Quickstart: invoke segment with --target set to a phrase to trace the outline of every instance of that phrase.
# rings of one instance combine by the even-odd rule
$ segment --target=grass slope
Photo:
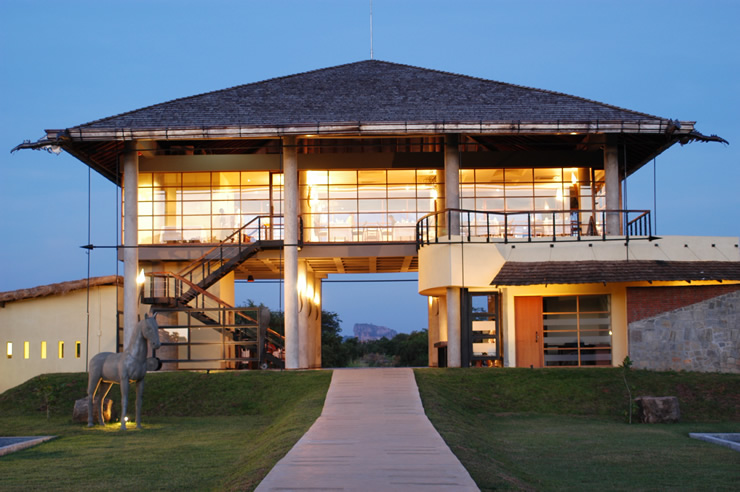
[[[482,490],[735,490],[740,480],[740,453],[688,438],[688,432],[740,432],[740,375],[631,371],[628,377],[635,395],[679,396],[683,423],[666,425],[626,424],[627,395],[620,369],[601,368],[568,370],[495,369],[417,369],[415,374],[427,415]]]
[[[0,436],[56,434],[60,437],[43,445],[0,458],[0,490],[33,490],[37,489],[74,490],[136,489],[149,490],[251,490],[306,431],[321,412],[331,376],[329,371],[289,372],[254,372],[193,373],[155,373],[147,375],[143,414],[144,430],[119,431],[120,424],[91,428],[71,421],[73,401],[85,395],[86,374],[56,374],[39,377],[0,395]],[[119,392],[116,386],[110,393],[119,409]],[[134,415],[133,403],[129,404],[129,419]],[[50,419],[46,418],[46,402],[49,401]]]

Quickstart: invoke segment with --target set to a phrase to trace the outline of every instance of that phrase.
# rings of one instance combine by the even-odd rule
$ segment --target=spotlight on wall
[[[248,280],[246,281],[251,283],[255,281],[254,277],[252,275],[248,275],[247,279]]]

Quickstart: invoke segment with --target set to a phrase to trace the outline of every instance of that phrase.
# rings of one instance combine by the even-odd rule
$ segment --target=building
[[[0,293],[0,341],[4,355],[0,359],[0,393],[40,374],[63,372],[86,372],[88,359],[100,352],[117,350],[117,319],[123,307],[119,293],[123,278],[115,276],[108,276],[72,281],[20,290]]]
[[[723,370],[738,370],[737,323],[740,258],[737,238],[657,237],[652,233],[650,211],[623,209],[621,188],[625,179],[673,144],[725,140],[697,132],[693,122],[672,120],[563,94],[381,61],[370,60],[268,80],[167,102],[62,130],[47,130],[45,137],[17,148],[61,148],[123,188],[124,333],[128,334],[140,313],[153,305],[172,339],[163,345],[176,348],[179,367],[233,367],[245,361],[296,368],[320,367],[321,280],[331,273],[419,272],[419,293],[429,298],[430,365],[543,366],[618,365],[632,351],[655,354],[655,342],[666,333],[674,346],[657,346],[662,358],[638,360],[636,365],[681,368],[708,368],[714,353]],[[285,341],[263,329],[264,321],[234,310],[234,279],[284,279]],[[722,301],[722,319],[698,334],[673,325],[688,315],[669,315],[656,336],[654,317],[690,308],[697,302]],[[148,275],[141,297],[135,280],[141,269]],[[676,342],[676,337],[697,337],[698,346]]]

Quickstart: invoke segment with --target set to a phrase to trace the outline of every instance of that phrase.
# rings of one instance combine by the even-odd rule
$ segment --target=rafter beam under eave
[[[413,260],[413,257],[409,256],[405,256],[401,268],[401,272],[409,272],[410,267]]]
[[[335,256],[334,261],[336,267],[337,273],[345,273],[345,270],[343,262],[341,258],[340,257],[336,257]]]

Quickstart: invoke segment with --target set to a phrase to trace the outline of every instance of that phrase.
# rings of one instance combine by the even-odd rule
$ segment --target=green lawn
[[[37,378],[0,396],[0,435],[59,435],[57,440],[0,458],[0,490],[162,490],[251,490],[307,430],[320,413],[331,376],[330,371],[286,372],[254,372],[197,373],[156,373],[147,375],[143,421],[144,429],[138,431],[131,423],[128,431],[121,433],[119,424],[89,429],[83,424],[70,422],[74,399],[84,396],[85,375],[50,375],[42,382]],[[52,388],[51,417],[47,421],[43,395],[33,390],[40,387]],[[110,394],[118,399],[118,386]],[[134,417],[132,406],[128,416]]]
[[[627,397],[620,369],[601,368],[572,370],[488,369],[417,369],[415,373],[427,414],[482,490],[736,490],[740,479],[740,452],[688,438],[688,432],[740,432],[740,375],[630,371],[629,381],[636,395],[678,395],[684,422],[670,425],[626,424]],[[292,447],[320,413],[332,374],[328,371],[256,371],[211,373],[155,373],[147,375],[143,430],[119,431],[120,424],[91,428],[70,421],[74,400],[85,395],[85,374],[58,374],[36,378],[0,395],[0,435],[58,435],[56,440],[0,458],[0,490],[182,490],[252,490],[280,458]],[[118,387],[111,392],[118,406]],[[51,418],[46,418],[47,400]]]
[[[450,370],[416,369],[416,377],[427,414],[482,490],[512,489],[517,490],[736,490],[740,479],[740,452],[688,438],[688,432],[740,432],[740,375],[632,371],[628,378],[638,395],[679,395],[684,422],[677,424],[626,424],[626,389],[619,369],[552,370],[507,369],[501,370],[462,369]]]

